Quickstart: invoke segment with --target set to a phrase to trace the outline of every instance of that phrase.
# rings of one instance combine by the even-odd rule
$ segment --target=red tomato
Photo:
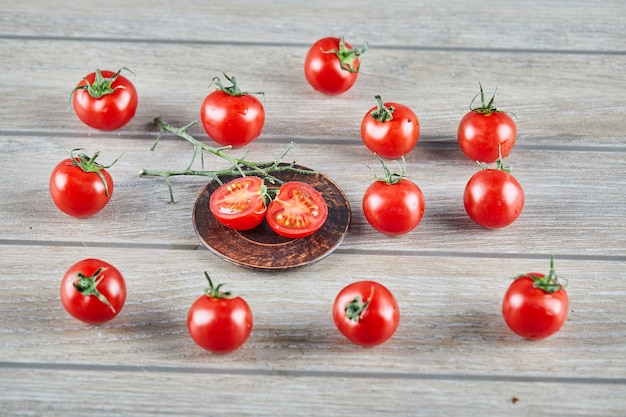
[[[461,149],[466,156],[472,160],[492,163],[500,157],[505,157],[509,155],[516,141],[516,124],[509,115],[496,109],[494,105],[495,92],[489,103],[485,103],[484,94],[481,85],[480,89],[481,107],[473,108],[462,118],[458,127],[458,142]]]
[[[310,48],[306,56],[304,66],[305,77],[311,86],[316,90],[328,95],[338,95],[350,89],[356,81],[360,67],[360,62],[359,57],[365,53],[367,49],[367,43],[363,49],[352,49],[350,45],[342,38],[332,37],[326,37],[315,42]]]
[[[238,178],[222,185],[210,195],[210,209],[214,217],[225,226],[237,230],[249,230],[259,226],[265,217],[266,207],[267,188],[263,183],[261,178],[254,176]]]
[[[71,157],[60,162],[53,170],[50,177],[49,186],[51,197],[57,207],[63,212],[74,217],[83,218],[91,216],[104,208],[111,198],[114,188],[114,184],[111,176],[105,169],[113,165],[115,161],[110,166],[103,166],[95,162],[99,152],[90,157],[82,153],[77,156],[73,153],[81,149],[74,149],[71,153]]]
[[[134,117],[138,103],[138,94],[132,82],[119,73],[126,68],[122,68],[116,72],[97,70],[83,78],[72,92],[73,107],[77,115],[82,122],[91,127],[102,130],[115,130],[125,125]]]
[[[195,343],[207,350],[214,353],[226,353],[234,350],[241,346],[248,338],[253,326],[253,317],[250,307],[243,298],[233,295],[229,292],[221,292],[221,284],[214,286],[208,274],[204,272],[209,284],[206,294],[198,298],[189,309],[187,320],[188,331]]]
[[[313,187],[303,182],[295,181],[284,183],[280,188],[278,194],[269,205],[267,211],[266,219],[271,229],[281,236],[288,238],[300,238],[308,236],[320,229],[324,224],[328,216],[328,207],[322,195]]]
[[[338,293],[333,305],[333,318],[336,326],[341,333],[353,343],[366,347],[372,347],[384,343],[394,334],[399,324],[400,316],[399,306],[393,294],[384,286],[374,281],[358,281],[347,286]]]
[[[517,277],[509,287],[503,299],[502,312],[505,322],[511,330],[520,336],[529,339],[543,339],[557,332],[563,325],[567,317],[569,302],[568,296],[563,284],[561,284],[554,270],[554,263],[552,258],[549,275],[534,272]]]
[[[383,103],[381,98],[378,94],[375,98],[378,102],[378,106],[371,108],[362,120],[361,127],[361,138],[368,149],[380,156],[384,158],[395,159],[399,158],[407,154],[414,148],[418,141],[420,130],[418,119],[414,112],[408,107],[402,104],[390,102]]]
[[[126,298],[126,285],[123,276],[112,264],[96,259],[84,259],[71,266],[63,276],[60,289],[61,300],[64,307],[70,315],[77,319],[90,324],[99,324],[109,321],[118,315],[123,308]]]
[[[241,147],[251,142],[261,134],[265,120],[265,111],[261,102],[251,94],[264,94],[242,92],[237,85],[235,77],[230,77],[224,74],[227,80],[233,85],[225,88],[217,76],[212,80],[219,88],[206,96],[202,104],[200,114],[203,126],[209,137],[219,144],[224,146]]]
[[[405,234],[416,228],[423,218],[425,207],[425,201],[421,189],[413,182],[404,178],[404,169],[398,174],[392,174],[383,162],[386,175],[385,179],[378,179],[367,188],[364,194],[362,202],[362,208],[367,221],[375,229],[380,232],[391,236]]]
[[[518,218],[524,208],[524,192],[522,186],[509,172],[510,168],[502,166],[501,160],[498,160],[496,169],[480,165],[485,168],[474,174],[467,183],[464,192],[464,203],[465,209],[471,219],[478,224],[486,228],[496,229],[508,226]]]

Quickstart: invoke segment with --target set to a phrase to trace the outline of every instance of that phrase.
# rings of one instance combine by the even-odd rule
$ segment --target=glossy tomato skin
[[[204,128],[209,137],[219,144],[225,146],[239,147],[249,144],[261,134],[265,120],[265,111],[261,102],[254,96],[250,94],[232,95],[222,90],[216,90],[206,96],[201,107],[200,117]]]
[[[125,303],[127,292],[125,280],[119,270],[109,263],[97,259],[89,258],[80,261],[71,266],[63,276],[60,289],[60,294],[62,303],[67,312],[75,318],[89,324],[102,324],[116,317],[122,309]],[[101,279],[96,287],[97,291],[109,302],[110,306],[94,295],[86,295],[80,292],[74,285],[80,278],[79,273],[87,277],[92,277],[101,267],[102,270],[95,280]]]
[[[261,178],[253,176],[237,178],[222,185],[211,194],[209,206],[214,217],[223,225],[230,228],[241,231],[250,230],[260,225],[265,217],[266,211],[266,207],[264,199],[263,182]]]
[[[341,62],[336,53],[332,52],[340,49],[341,38],[335,37],[325,37],[315,42],[310,48],[305,58],[304,70],[306,79],[311,86],[316,90],[327,95],[338,95],[350,89],[356,81],[358,76],[358,71],[352,72],[342,68]],[[357,57],[353,62],[353,68],[357,69],[360,65],[360,61]],[[346,41],[344,44],[347,49],[353,49]]]
[[[381,180],[374,181],[366,190],[362,202],[362,208],[367,221],[376,230],[387,235],[393,236],[405,234],[416,228],[422,220],[425,209],[425,200],[421,190],[415,183],[403,178],[399,183],[389,184]]]
[[[512,118],[506,113],[497,111],[485,114],[471,110],[462,119],[458,127],[458,142],[461,149],[468,158],[474,161],[479,161],[489,163],[496,161],[499,157],[499,151],[503,158],[509,155],[515,144],[517,130],[516,125]]]
[[[104,168],[100,170],[106,181],[108,189],[108,195],[104,184],[100,176],[94,172],[86,172],[78,166],[73,163],[71,158],[67,158],[56,165],[51,174],[49,182],[49,188],[52,199],[56,206],[63,212],[71,216],[79,218],[85,218],[94,215],[105,207],[110,200],[114,189],[114,183],[112,177]]]
[[[328,216],[328,207],[322,195],[313,187],[306,183],[298,181],[290,181],[281,186],[278,194],[268,206],[266,217],[267,222],[271,229],[279,235],[288,238],[296,239],[308,236],[319,230],[324,224]]]
[[[522,212],[524,205],[524,192],[522,186],[510,173],[497,169],[484,169],[475,173],[466,184],[463,200],[466,211],[470,218],[476,223],[486,228],[495,229],[506,227],[515,221]]]
[[[406,155],[414,148],[418,141],[420,132],[420,127],[418,119],[414,112],[408,107],[400,103],[386,102],[383,106],[393,109],[392,119],[382,122],[371,116],[373,112],[377,111],[378,107],[371,108],[362,120],[361,127],[361,136],[362,140],[368,149],[381,157],[391,159],[396,159]]]
[[[119,73],[110,87],[116,90],[99,98],[93,98],[87,90],[78,88],[73,93],[72,101],[74,109],[79,119],[88,126],[98,129],[107,131],[119,129],[125,125],[134,117],[138,104],[138,95],[136,89],[131,81]],[[86,85],[85,79],[92,85],[96,78],[96,72],[87,75],[87,76],[77,84],[77,88]],[[101,70],[102,77],[109,78],[115,75],[115,71]]]
[[[502,312],[504,319],[509,328],[518,335],[527,339],[543,339],[557,332],[562,326],[566,320],[569,306],[569,298],[564,288],[551,293],[534,287],[534,281],[530,276],[541,278],[545,275],[533,272],[517,278],[509,287],[503,299]]]
[[[248,338],[253,328],[253,318],[251,310],[246,301],[242,297],[224,298],[213,298],[208,295],[203,295],[193,303],[188,313],[187,324],[189,333],[196,344],[211,352],[220,354],[230,352],[240,347]]]
[[[395,333],[400,321],[400,311],[396,300],[392,293],[384,286],[374,281],[365,280],[351,283],[340,291],[333,304],[333,319],[338,330],[349,340],[353,343],[365,347],[372,347],[384,343]],[[370,302],[359,315],[357,320],[348,317],[346,307],[359,297],[363,303]]]

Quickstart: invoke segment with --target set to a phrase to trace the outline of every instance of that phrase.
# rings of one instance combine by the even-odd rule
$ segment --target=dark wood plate
[[[265,221],[255,229],[248,231],[238,231],[225,227],[215,219],[209,208],[210,195],[220,186],[217,181],[210,181],[196,199],[192,215],[194,228],[199,239],[208,249],[219,257],[234,264],[253,269],[273,271],[299,267],[313,263],[332,253],[343,240],[347,233],[351,219],[351,210],[349,202],[345,194],[333,181],[321,174],[304,174],[286,171],[272,174],[283,181],[300,181],[308,183],[322,194],[328,206],[328,217],[321,229],[308,237],[297,239],[286,239],[273,232]],[[220,179],[225,183],[235,178],[234,176],[225,176]],[[309,169],[297,164],[298,169]]]

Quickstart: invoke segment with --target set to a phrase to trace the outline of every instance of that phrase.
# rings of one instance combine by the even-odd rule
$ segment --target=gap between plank
[[[608,385],[626,385],[626,378],[582,377],[563,377],[520,375],[502,375],[452,374],[385,372],[348,371],[328,371],[284,369],[215,368],[172,366],[141,366],[94,364],[11,362],[0,362],[0,369],[11,370],[71,371],[100,372],[114,372],[131,373],[135,372],[148,373],[221,375],[232,376],[261,376],[307,378],[331,378],[393,380],[430,380],[458,382],[491,382],[524,383],[573,384]]]

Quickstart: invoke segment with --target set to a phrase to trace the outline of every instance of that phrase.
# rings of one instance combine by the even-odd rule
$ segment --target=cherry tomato
[[[489,168],[484,164],[479,164],[484,168],[473,175],[466,185],[463,198],[465,209],[471,219],[478,224],[486,228],[496,229],[508,226],[518,218],[524,208],[524,192],[522,186],[510,173],[510,167],[503,167],[502,161],[498,159],[496,168]]]
[[[489,102],[485,103],[484,93],[481,85],[480,90],[481,106],[470,110],[462,119],[458,127],[458,142],[461,149],[466,156],[472,160],[492,163],[500,157],[508,157],[515,143],[517,130],[516,125],[512,118],[504,112],[497,110],[494,105],[495,93]]]
[[[264,94],[242,92],[238,87],[235,77],[223,74],[232,85],[224,88],[218,76],[212,80],[218,89],[207,95],[202,104],[200,114],[202,124],[209,137],[219,144],[224,146],[241,147],[251,142],[261,134],[265,120],[265,111],[261,102],[251,94]]]
[[[109,263],[96,259],[84,259],[71,266],[63,276],[60,289],[61,301],[67,312],[75,318],[84,322],[92,324],[99,324],[109,321],[118,315],[123,308],[126,298],[126,285],[123,277],[119,270]]]
[[[548,275],[534,272],[518,276],[509,287],[504,296],[502,307],[502,313],[505,321],[509,328],[519,336],[529,339],[543,339],[557,332],[562,326],[567,318],[569,302],[567,292],[554,271],[554,259],[551,259],[550,271]]]
[[[229,292],[221,292],[222,284],[214,286],[208,274],[204,272],[209,284],[205,294],[197,299],[189,309],[187,320],[188,331],[195,343],[207,350],[214,353],[226,353],[237,349],[249,338],[253,325],[253,316],[250,308],[244,299]]]
[[[363,49],[353,49],[343,38],[331,37],[327,37],[318,40],[311,46],[306,56],[304,66],[305,77],[311,86],[316,90],[328,95],[337,95],[346,91],[352,87],[356,81],[360,67],[360,57],[367,51],[367,43]]]
[[[402,104],[390,102],[383,103],[381,98],[378,94],[375,98],[379,106],[371,108],[362,120],[361,127],[361,139],[369,150],[384,158],[394,159],[399,158],[407,154],[414,148],[418,141],[420,131],[420,127],[418,119],[414,112],[408,107]]]
[[[303,182],[295,181],[291,181],[282,185],[279,190],[278,194],[269,205],[267,211],[266,219],[271,229],[279,235],[288,238],[300,238],[308,236],[320,229],[324,224],[328,215],[328,207],[322,195],[314,188],[310,185]]]
[[[112,177],[105,169],[113,165],[117,160],[106,167],[95,162],[99,152],[90,157],[82,153],[74,157],[74,152],[82,149],[73,149],[70,157],[57,164],[51,174],[49,184],[50,194],[55,205],[63,212],[71,216],[81,218],[88,217],[100,211],[110,201],[114,188],[114,183]]]
[[[267,188],[260,177],[253,176],[238,178],[222,185],[210,195],[210,209],[215,218],[223,225],[230,228],[243,231],[252,229],[260,225],[265,217],[266,207]]]
[[[383,163],[386,176],[383,180],[378,178],[365,191],[362,202],[362,208],[366,219],[373,228],[382,233],[392,236],[405,234],[416,228],[423,218],[425,207],[425,201],[421,189],[413,182],[404,178],[404,168],[397,174],[392,174],[388,167]]]
[[[399,306],[393,294],[385,287],[377,282],[365,280],[351,283],[340,291],[333,304],[333,319],[338,330],[352,343],[366,347],[372,347],[384,343],[394,334],[399,324],[400,316]]]
[[[75,112],[81,121],[91,127],[102,130],[113,130],[123,127],[134,117],[138,103],[138,93],[130,80],[120,74],[121,71],[128,68],[121,68],[117,72],[97,70],[83,78],[72,92],[71,98]]]

